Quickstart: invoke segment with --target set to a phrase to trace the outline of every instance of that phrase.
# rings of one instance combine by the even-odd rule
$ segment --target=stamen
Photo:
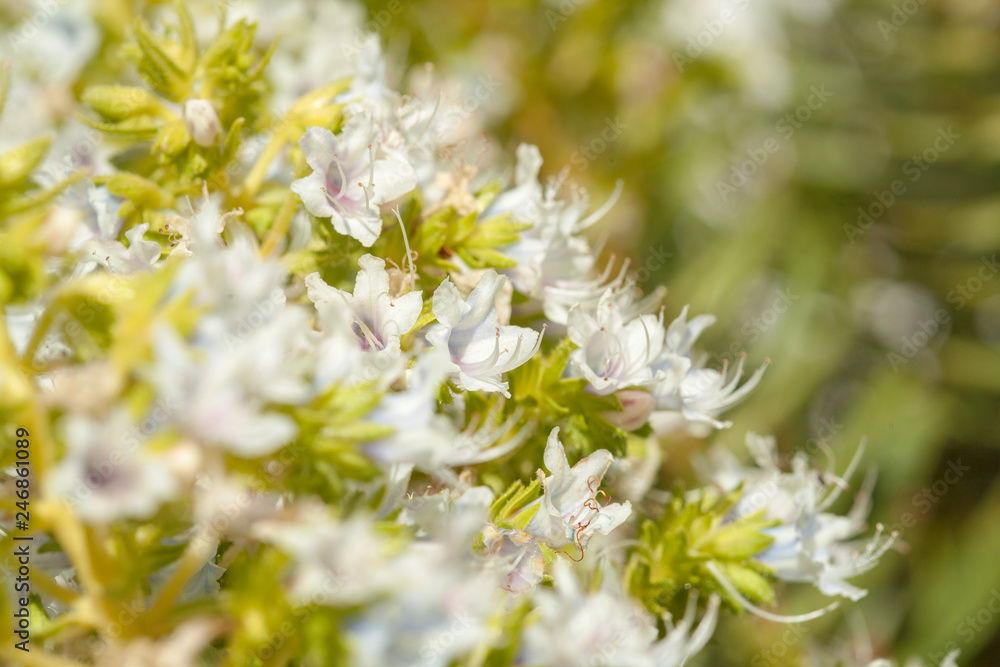
[[[346,187],[346,177],[342,167],[341,163],[337,154],[334,154],[334,160],[337,167],[340,178],[341,188]]]
[[[397,206],[393,211],[396,216],[400,226],[406,252],[406,259],[409,265],[410,285],[410,290],[414,289],[416,280],[414,264],[415,254],[410,248],[407,233]]]
[[[363,191],[365,195],[366,207],[366,212],[370,211],[370,198],[371,194],[367,188],[359,180],[358,185]]]
[[[863,438],[849,464],[840,479],[846,483],[854,474],[859,466],[867,446],[867,438]],[[844,488],[840,485],[835,484],[830,493],[818,504],[817,511],[823,511],[832,505],[840,496]]]
[[[369,184],[367,188],[363,186],[361,187],[365,190],[366,198],[366,211],[369,211],[369,201],[372,196],[373,198],[374,186],[374,152],[372,144],[369,142],[368,147],[370,160],[369,179]]]
[[[319,187],[330,203],[334,205],[342,215],[346,215],[346,209],[342,203],[338,200],[323,186]]]
[[[804,614],[784,616],[772,613],[755,606],[742,595],[721,571],[714,562],[710,561],[705,565],[722,587],[742,606],[756,616],[775,622],[788,624],[801,623],[822,617],[839,606],[839,602],[835,602],[823,608]]]
[[[500,328],[497,326],[496,331],[495,345],[491,354],[481,361],[466,364],[463,370],[467,373],[473,374],[484,371],[495,366],[500,354]]]
[[[608,200],[598,209],[582,221],[577,224],[573,231],[577,233],[594,224],[606,215],[615,204],[622,193],[624,184],[622,179],[617,179],[614,190]]]
[[[419,142],[430,127],[435,117],[439,107],[441,100],[441,94],[439,94],[435,102],[431,115],[428,120],[424,127],[418,135],[414,141],[414,145]]]
[[[374,333],[361,319],[356,317],[355,322],[359,326],[368,345],[369,349],[381,349],[381,344]]]
[[[575,562],[579,562],[583,560],[585,553],[580,536],[581,533],[584,528],[584,526],[577,530],[573,543],[580,549],[580,558],[575,558],[566,551],[564,550],[555,551],[556,554],[562,553]]]
[[[597,491],[594,487],[594,485],[600,485],[600,480],[597,475],[590,475],[587,480],[588,488],[592,495],[596,495]]]

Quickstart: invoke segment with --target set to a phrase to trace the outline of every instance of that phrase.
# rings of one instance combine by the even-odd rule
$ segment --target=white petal
[[[319,173],[325,182],[327,171],[331,168],[341,147],[339,141],[330,130],[322,127],[309,127],[299,140],[298,144],[308,165],[313,169],[314,174]]]
[[[382,221],[379,215],[373,210],[372,212],[353,215],[342,216],[336,212],[330,216],[332,224],[337,232],[352,237],[361,242],[363,246],[370,247],[380,235],[382,228]]]
[[[374,189],[371,201],[374,205],[382,204],[396,199],[412,190],[416,185],[416,177],[414,168],[404,161],[396,159],[381,159],[375,161],[372,179]]]
[[[510,398],[509,387],[508,383],[501,380],[500,374],[489,376],[480,376],[474,377],[460,371],[459,376],[456,383],[460,389],[468,391],[475,391],[498,392],[503,393],[505,397]]]
[[[418,319],[423,307],[423,299],[420,292],[412,292],[392,300],[388,309],[391,313],[392,321],[397,325],[399,334],[406,334],[412,329]]]
[[[631,514],[631,504],[626,500],[624,504],[616,503],[609,504],[601,508],[599,512],[594,518],[588,528],[597,531],[604,535],[608,535],[612,530],[623,523]]]
[[[596,331],[600,328],[592,316],[586,312],[578,304],[570,309],[567,319],[567,325],[568,335],[571,341],[578,346],[583,347],[587,345]]]
[[[375,133],[371,116],[366,112],[360,112],[352,115],[342,129],[338,136],[341,150],[339,157],[346,165],[354,166],[363,164],[367,167],[370,160],[368,146],[373,142]]]
[[[570,467],[566,456],[564,447],[558,437],[560,431],[559,427],[555,427],[549,434],[543,456],[543,461],[545,466],[557,483],[561,483],[565,476],[569,473]]]
[[[149,223],[144,223],[131,228],[125,235],[130,244],[129,250],[132,255],[134,255],[143,266],[151,266],[159,259],[161,252],[161,248],[159,244],[153,241],[147,241],[143,239],[145,233],[149,227]]]
[[[463,301],[458,290],[450,280],[446,277],[433,294],[432,311],[438,322],[450,329],[458,323],[462,316],[462,309]]]
[[[323,171],[315,171],[310,175],[292,182],[290,189],[299,196],[308,212],[319,218],[329,218],[338,213],[323,190],[326,186],[327,180]]]
[[[540,151],[537,146],[531,144],[523,143],[518,146],[516,153],[517,163],[515,174],[515,181],[516,185],[522,185],[537,181],[543,161]]]

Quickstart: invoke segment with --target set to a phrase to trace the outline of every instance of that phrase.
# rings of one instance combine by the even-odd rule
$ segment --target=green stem
[[[297,208],[297,195],[291,191],[289,191],[279,211],[266,239],[261,248],[261,256],[266,257],[272,253],[279,243],[286,235]]]
[[[251,198],[255,196],[262,184],[270,164],[277,156],[284,147],[287,140],[281,124],[259,156],[245,179],[241,198]]]
[[[40,345],[52,322],[54,316],[52,311],[54,306],[51,305],[44,310],[42,315],[38,322],[22,358],[22,365],[30,371],[36,373],[39,369],[35,365],[34,360]]]
[[[178,566],[162,589],[157,599],[148,613],[145,627],[156,627],[161,620],[165,617],[176,599],[192,576],[200,570],[212,555],[216,537],[211,529],[203,528],[193,537]]]

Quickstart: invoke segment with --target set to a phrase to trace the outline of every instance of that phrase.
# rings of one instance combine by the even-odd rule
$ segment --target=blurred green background
[[[550,176],[563,168],[600,203],[620,177],[626,194],[593,235],[608,237],[607,250],[631,255],[647,290],[664,283],[669,314],[685,305],[719,316],[703,341],[717,364],[748,354],[748,369],[773,359],[760,388],[729,417],[735,426],[712,437],[740,453],[746,430],[776,434],[783,452],[793,452],[820,438],[829,443],[842,470],[864,436],[869,444],[865,464],[879,469],[871,519],[901,531],[905,544],[860,581],[872,591],[864,600],[799,630],[746,617],[727,621],[710,650],[698,664],[854,664],[871,656],[916,657],[936,666],[950,648],[962,649],[961,665],[1000,665],[1000,428],[1000,279],[995,255],[1000,248],[1000,62],[998,58],[1000,6],[987,0],[827,1],[822,0],[508,1],[418,0],[368,3],[369,16],[396,62],[434,62],[439,74],[464,80],[469,103],[486,116],[486,129],[510,155],[520,141],[539,144]],[[688,454],[703,443],[668,441],[665,477],[690,475]],[[790,586],[782,594],[787,614],[817,608],[823,602],[806,586]]]

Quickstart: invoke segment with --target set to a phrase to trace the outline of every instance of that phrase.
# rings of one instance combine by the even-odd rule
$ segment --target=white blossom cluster
[[[572,350],[557,380],[578,380],[586,398],[621,405],[594,416],[658,452],[657,436],[688,428],[728,428],[721,415],[759,385],[764,366],[743,382],[743,367],[711,369],[695,350],[697,339],[715,318],[683,308],[668,322],[659,291],[643,296],[624,265],[605,264],[585,233],[610,210],[623,185],[597,210],[561,176],[541,182],[542,157],[535,146],[518,146],[513,181],[488,198],[480,194],[501,170],[455,162],[446,100],[404,96],[389,88],[377,38],[366,38],[347,61],[350,85],[335,95],[342,123],[309,126],[269,170],[267,178],[293,192],[299,209],[278,248],[267,251],[241,211],[207,185],[199,199],[182,201],[168,218],[169,246],[154,240],[148,222],[125,227],[124,199],[93,183],[60,201],[54,244],[65,247],[64,264],[47,268],[72,281],[91,281],[144,311],[119,310],[115,325],[135,340],[106,356],[87,354],[66,330],[45,332],[55,290],[5,312],[6,337],[25,362],[46,369],[34,378],[43,403],[54,412],[58,457],[39,484],[44,502],[65,507],[97,535],[111,527],[156,522],[170,512],[184,518],[153,534],[161,548],[183,548],[147,577],[143,608],[151,611],[178,580],[177,602],[196,602],[222,596],[226,572],[246,554],[268,546],[285,558],[278,586],[289,605],[342,610],[344,635],[355,664],[441,666],[510,645],[512,664],[681,666],[709,642],[725,595],[768,617],[781,618],[746,602],[722,573],[701,600],[693,592],[683,614],[658,616],[620,582],[626,556],[635,546],[642,505],[655,474],[600,488],[611,470],[636,470],[659,454],[615,456],[599,441],[582,457],[566,445],[570,426],[549,424],[543,433],[510,378],[542,357],[545,339],[565,334]],[[707,474],[709,486],[740,495],[731,519],[761,511],[775,524],[764,532],[772,543],[755,558],[780,581],[813,583],[825,595],[859,599],[865,591],[846,581],[872,567],[892,542],[876,536],[859,555],[853,539],[865,532],[868,487],[846,517],[829,512],[845,481],[796,457],[790,473],[779,469],[773,440],[750,436],[756,468],[720,456]],[[455,254],[435,280],[411,250],[400,207],[418,193],[425,217],[448,208],[479,223],[499,220],[520,223],[516,240],[495,247],[511,264],[475,268]],[[172,649],[192,660],[222,631],[209,623],[201,634],[182,624],[167,637],[118,640],[99,664],[162,664],[142,661]],[[371,466],[376,474],[343,480],[341,502],[333,504],[284,477],[304,459],[324,457]],[[301,257],[318,250],[314,226],[323,226],[347,247],[357,247],[353,285],[326,283],[322,265],[303,271]],[[187,130],[198,146],[215,146],[222,128],[212,104],[194,97],[181,107]],[[68,554],[38,564],[69,592],[86,592],[89,573]],[[325,81],[303,81],[287,73],[308,71],[278,52],[275,99],[289,101]],[[533,480],[534,495],[502,512],[504,487]],[[389,233],[402,235],[405,255],[378,256],[373,249]],[[47,612],[83,614],[56,595],[42,593]],[[519,478],[492,472],[513,459],[526,461],[528,474]],[[129,403],[116,400],[125,386],[139,385],[147,392]],[[517,613],[524,617],[517,641],[504,634]],[[626,486],[628,499],[608,496]]]

